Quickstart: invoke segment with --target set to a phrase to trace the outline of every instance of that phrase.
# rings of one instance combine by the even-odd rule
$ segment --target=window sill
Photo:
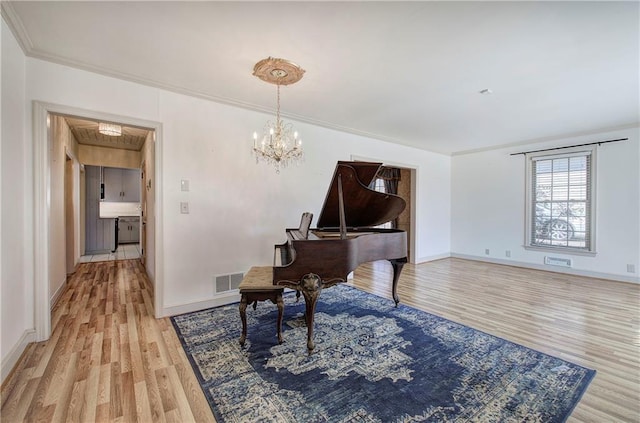
[[[594,257],[598,254],[594,251],[589,251],[576,249],[557,247],[536,246],[524,245],[525,250],[535,251],[539,251],[553,253],[572,255],[577,255],[581,256]]]

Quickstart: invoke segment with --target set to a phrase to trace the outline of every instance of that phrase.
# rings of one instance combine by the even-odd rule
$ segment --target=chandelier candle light
[[[280,86],[293,84],[299,81],[305,72],[300,66],[287,60],[269,57],[258,62],[254,67],[253,75],[266,82],[277,85],[277,99],[276,118],[275,122],[268,121],[264,128],[262,138],[258,142],[258,132],[253,132],[253,151],[256,157],[256,163],[261,160],[274,165],[278,174],[281,167],[285,167],[290,163],[298,161],[304,157],[301,145],[301,140],[291,124],[285,124],[280,118]]]

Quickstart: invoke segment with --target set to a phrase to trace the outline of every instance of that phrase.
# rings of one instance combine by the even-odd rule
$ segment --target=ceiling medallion
[[[266,82],[278,85],[289,85],[298,82],[303,76],[305,72],[299,65],[287,60],[279,58],[269,57],[260,61],[254,66],[253,75]]]
[[[275,122],[268,121],[264,128],[261,140],[258,142],[258,132],[253,132],[253,152],[256,157],[256,163],[262,160],[275,166],[277,174],[281,167],[285,167],[290,163],[302,160],[303,156],[301,140],[298,136],[298,132],[294,130],[291,124],[285,124],[280,117],[280,86],[293,84],[299,81],[305,72],[301,67],[294,63],[284,59],[269,57],[258,62],[254,67],[253,75],[266,82],[277,85],[277,91],[276,118]]]

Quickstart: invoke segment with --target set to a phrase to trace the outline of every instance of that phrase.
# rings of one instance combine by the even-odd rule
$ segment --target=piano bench
[[[258,301],[262,301],[269,300],[278,307],[278,315],[276,329],[279,344],[283,342],[281,327],[282,327],[284,304],[282,296],[284,288],[279,286],[273,285],[273,271],[271,266],[262,266],[260,267],[252,267],[244,277],[239,286],[239,290],[241,297],[239,308],[242,325],[242,334],[239,341],[240,345],[244,346],[247,334],[246,311],[247,305],[252,304],[255,311]]]

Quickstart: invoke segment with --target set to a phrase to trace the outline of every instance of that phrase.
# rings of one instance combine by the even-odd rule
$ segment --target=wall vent
[[[544,264],[549,265],[572,268],[572,259],[553,257],[545,256],[544,260]]]
[[[229,291],[233,290],[237,290],[244,276],[243,273],[237,273],[233,274],[215,276],[215,293],[220,293]]]

